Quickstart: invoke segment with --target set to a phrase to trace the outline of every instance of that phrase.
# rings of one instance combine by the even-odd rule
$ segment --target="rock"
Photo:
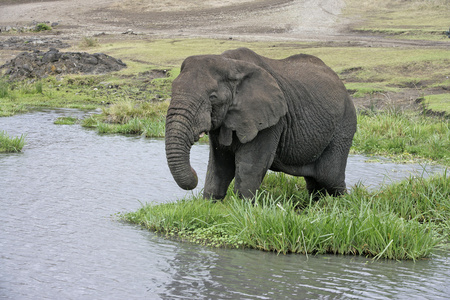
[[[6,69],[3,75],[9,76],[9,80],[21,80],[29,78],[43,78],[50,75],[61,74],[103,74],[119,70],[127,66],[122,61],[102,53],[91,54],[83,52],[60,52],[58,49],[52,48],[46,52],[35,50],[31,52],[23,52],[18,55],[12,60],[0,67],[0,69]]]

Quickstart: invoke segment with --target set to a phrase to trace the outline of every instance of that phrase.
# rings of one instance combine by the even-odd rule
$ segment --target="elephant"
[[[209,135],[210,151],[203,194],[203,198],[218,200],[224,198],[233,179],[235,192],[242,198],[253,198],[268,170],[304,177],[309,194],[338,196],[346,193],[345,172],[348,155],[357,126],[355,107],[344,85],[336,73],[317,57],[305,54],[299,54],[278,60],[264,57],[245,47],[226,51],[219,55],[199,55],[187,57],[182,64],[180,73],[172,83],[172,97],[166,116],[165,143],[166,157],[171,174],[180,187],[187,190],[194,189],[198,183],[197,174],[190,164],[190,148],[205,134]]]

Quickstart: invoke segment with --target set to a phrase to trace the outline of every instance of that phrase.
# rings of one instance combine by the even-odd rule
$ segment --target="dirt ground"
[[[348,30],[349,26],[361,21],[348,18],[341,14],[345,4],[343,0],[193,0],[189,1],[179,0],[76,0],[0,0],[0,26],[23,26],[34,22],[59,22],[56,32],[62,38],[76,38],[104,33],[114,35],[118,38],[127,38],[121,34],[128,31],[155,38],[188,37],[230,38],[244,40],[350,42],[365,45],[440,46],[440,42],[393,40],[380,37],[366,36]],[[443,42],[442,46],[449,46]]]
[[[365,36],[351,30],[351,26],[361,21],[357,19],[350,19],[342,14],[345,4],[343,0],[192,0],[188,1],[178,0],[79,0],[75,1],[67,0],[0,0],[0,28],[25,26],[42,22],[59,23],[51,33],[47,33],[45,37],[59,39],[71,44],[79,43],[80,38],[85,36],[106,35],[110,39],[171,38],[203,37],[208,38],[237,39],[245,41],[303,41],[332,43],[333,45],[346,46],[427,47],[448,47],[448,43],[441,42],[386,39],[379,36]],[[410,93],[405,90],[404,94],[389,96],[387,102],[402,99],[406,104],[413,103],[416,98],[414,90]],[[10,50],[0,48],[0,66],[20,50]],[[11,32],[0,36],[0,44],[13,36]],[[355,103],[358,105],[367,104],[367,99],[362,99],[363,103]],[[384,102],[383,96],[378,100]],[[21,33],[21,37],[27,34]]]

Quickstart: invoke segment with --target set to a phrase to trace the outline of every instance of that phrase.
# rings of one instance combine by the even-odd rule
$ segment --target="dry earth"
[[[102,32],[113,33],[121,33],[128,29],[139,32],[164,36],[206,36],[211,37],[230,36],[247,36],[253,39],[286,39],[299,37],[323,39],[322,35],[332,35],[338,32],[338,28],[335,24],[343,6],[343,0],[303,0],[299,1],[285,0],[248,0],[244,1],[234,0],[223,1],[213,0],[196,0],[192,1],[172,0],[153,0],[141,1],[127,0],[123,1],[111,0],[102,0],[98,1],[80,0],[76,1],[64,0],[57,1],[1,0],[0,25],[6,25],[25,24],[34,21],[45,21],[60,22],[63,33],[72,34],[90,34]],[[339,22],[344,23],[349,20],[340,19]]]
[[[360,20],[345,18],[341,13],[345,5],[343,0],[192,0],[188,1],[182,0],[76,0],[0,0],[0,26],[22,26],[34,22],[58,22],[57,32],[60,36],[73,38],[103,33],[110,34],[117,34],[117,38],[124,38],[121,34],[128,30],[156,38],[163,37],[191,37],[234,38],[244,40],[308,41],[337,41],[374,45],[431,46],[440,46],[440,42],[416,41],[405,41],[366,36],[347,30],[350,25]],[[448,43],[441,44],[447,47]]]

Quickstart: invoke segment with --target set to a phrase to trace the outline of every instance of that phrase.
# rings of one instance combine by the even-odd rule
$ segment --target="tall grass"
[[[25,145],[25,135],[22,134],[20,137],[11,137],[4,131],[0,131],[0,153],[11,152],[20,152]]]
[[[114,124],[99,122],[92,124],[92,121],[86,120],[83,124],[84,127],[96,127],[99,134],[120,134],[141,135],[145,137],[164,137],[165,129],[165,119],[161,117],[158,118],[148,119],[142,119],[136,118],[130,119],[127,123],[123,124]]]
[[[82,125],[85,127],[97,128],[98,132],[102,134],[131,134],[142,135],[146,137],[164,137],[165,129],[165,117],[169,102],[153,102],[131,101],[120,101],[107,107],[102,108],[102,115],[94,115],[82,121]]]
[[[399,155],[420,157],[435,160],[448,165],[450,164],[450,121],[447,119],[428,117],[414,112],[387,110],[376,112],[363,112],[358,115],[358,129],[353,141],[353,150],[357,152],[385,155]]]
[[[123,124],[129,122],[130,120],[138,118],[143,119],[150,119],[164,117],[167,111],[169,103],[167,102],[150,102],[127,100],[125,101],[119,101],[107,107],[103,107],[102,110],[104,116],[108,122],[113,123],[119,123]]]
[[[277,182],[290,185],[286,188],[296,193],[275,196],[278,192],[272,189],[259,191],[253,202],[237,198],[230,190],[226,199],[217,203],[196,197],[165,204],[147,204],[136,212],[124,214],[124,219],[165,235],[216,247],[222,246],[236,248],[244,247],[281,253],[321,254],[326,253],[369,256],[374,258],[405,259],[414,260],[429,256],[435,248],[450,240],[450,178],[445,174],[428,179],[410,179],[385,187],[377,192],[370,192],[361,186],[356,186],[350,194],[338,198],[326,197],[317,202],[312,201],[305,192],[301,201],[305,207],[299,210],[297,188],[303,184],[301,179],[286,180],[286,175],[269,174],[265,180],[265,188]]]

